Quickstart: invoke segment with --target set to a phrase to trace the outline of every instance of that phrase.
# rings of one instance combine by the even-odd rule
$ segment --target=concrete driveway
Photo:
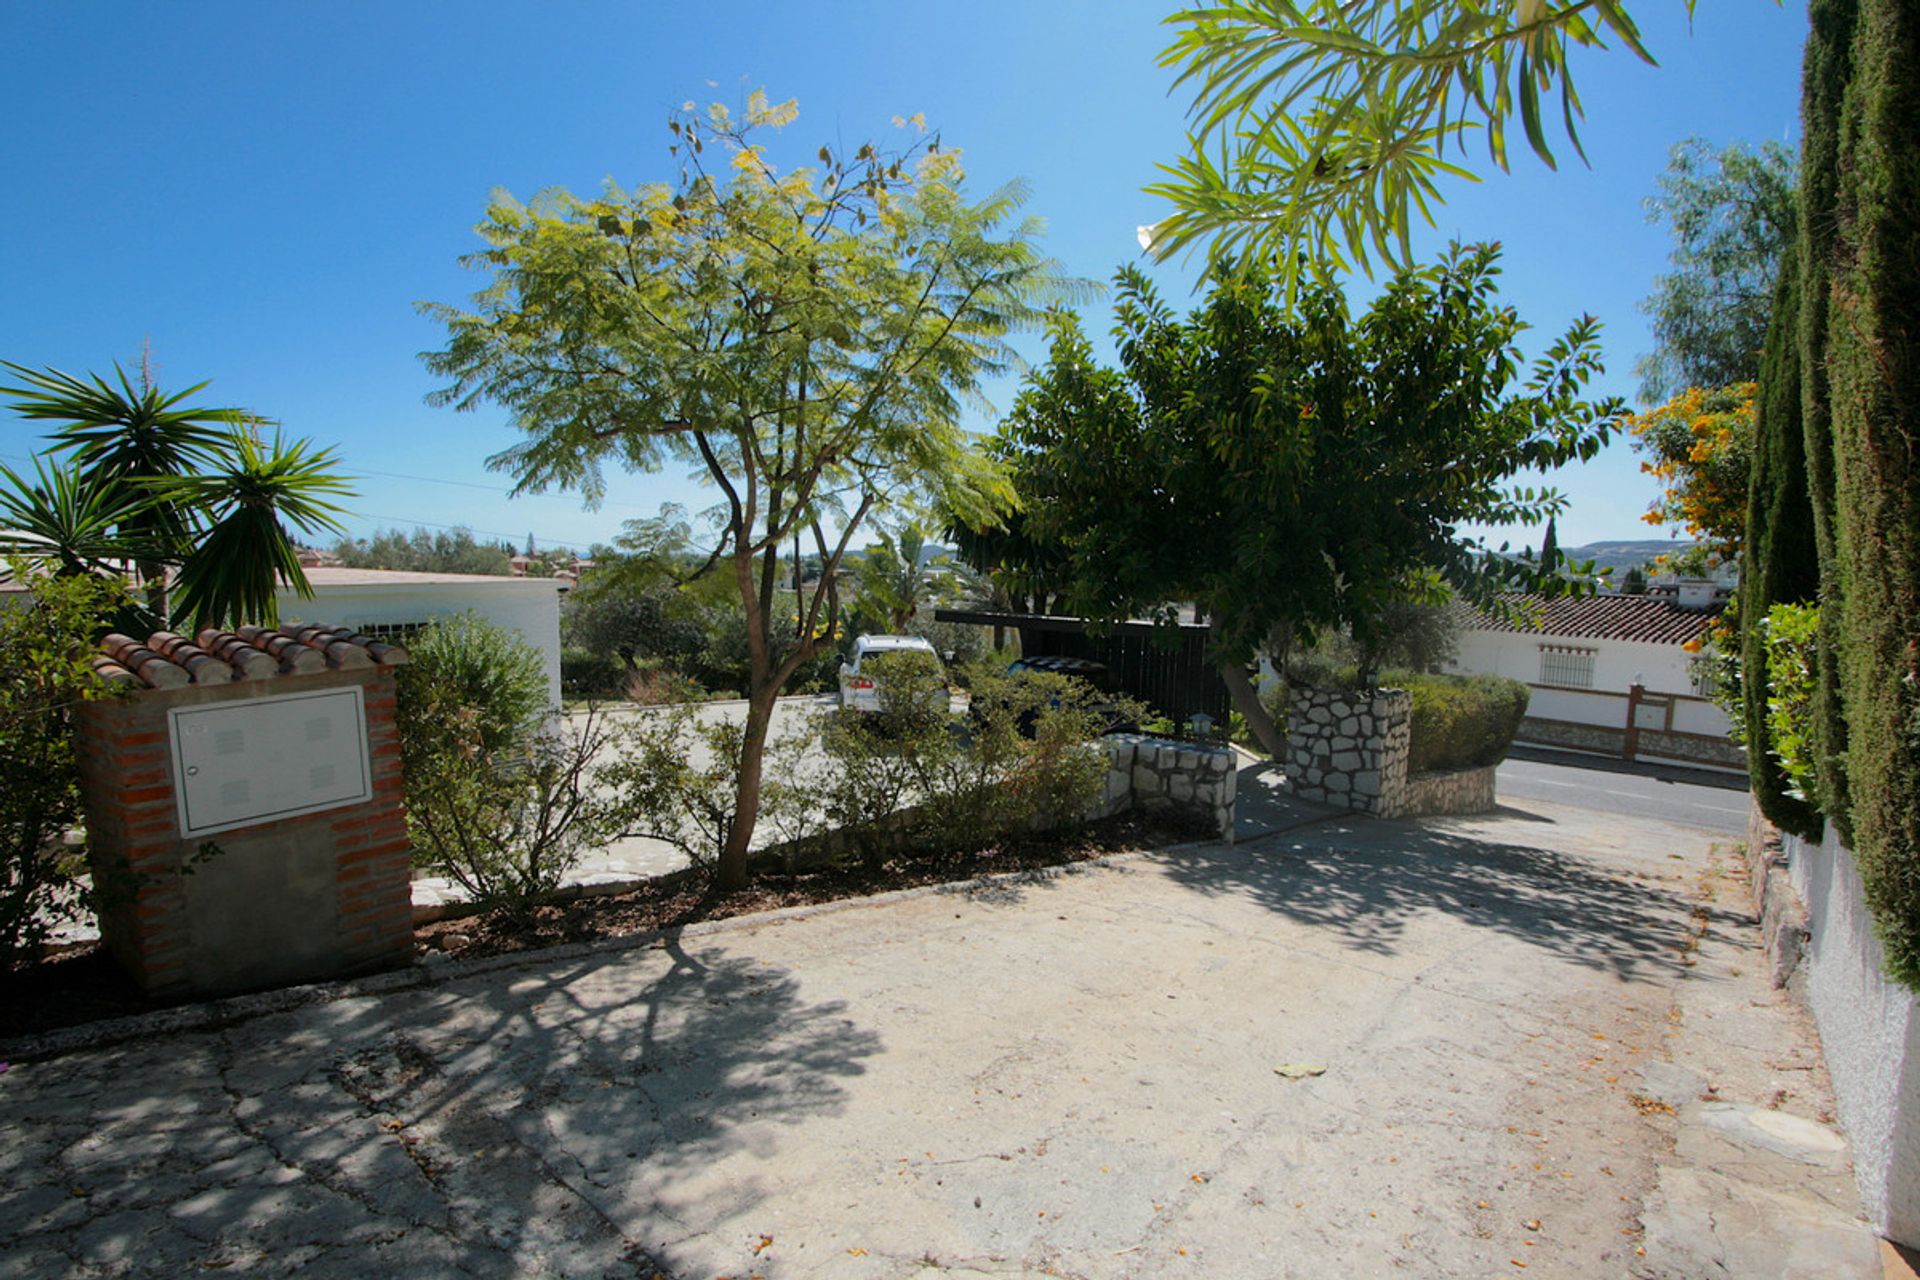
[[[1698,830],[1529,802],[1479,822],[1331,822],[1233,847],[1199,846],[1054,876],[695,929],[639,948],[566,951],[473,970],[445,965],[416,988],[315,1004],[234,1024],[16,1063],[0,1079],[0,1277],[143,1275],[473,1276],[874,1277],[1013,1275],[1148,1277],[1875,1275],[1871,1241],[1854,1222],[1844,1152],[1817,1118],[1829,1101],[1811,1035],[1763,985],[1729,875]],[[1788,1139],[1743,1139],[1734,1120]]]

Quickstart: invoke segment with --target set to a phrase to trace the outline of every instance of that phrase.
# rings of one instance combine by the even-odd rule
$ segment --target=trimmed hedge
[[[1822,629],[1812,746],[1824,816],[1851,843],[1846,761],[1848,736],[1840,689],[1838,653],[1845,641],[1842,635],[1846,589],[1844,566],[1836,544],[1839,499],[1836,490],[1836,463],[1829,361],[1830,306],[1838,247],[1841,132],[1841,114],[1853,69],[1852,54],[1859,7],[1857,0],[1811,0],[1803,69],[1801,187],[1798,219],[1799,373],[1806,474],[1819,561]]]
[[[1838,640],[1840,702],[1845,718],[1846,809],[1852,825],[1852,849],[1893,977],[1920,991],[1920,461],[1920,217],[1920,10],[1909,0],[1859,0],[1837,132],[1834,236],[1826,345],[1835,485],[1835,561],[1842,587],[1839,628],[1829,628],[1832,602],[1822,601],[1822,630]]]
[[[1819,566],[1808,487],[1797,332],[1800,307],[1797,261],[1791,253],[1782,265],[1760,375],[1739,608],[1741,639],[1739,659],[1741,709],[1752,794],[1766,817],[1781,829],[1818,840],[1823,820],[1808,799],[1816,788],[1786,775],[1770,709],[1770,686],[1776,682],[1768,639],[1768,620],[1774,607],[1793,607],[1818,600]],[[1810,727],[1800,726],[1791,749],[1796,760],[1811,755]]]
[[[1381,687],[1404,688],[1412,695],[1410,774],[1495,765],[1504,758],[1529,704],[1529,688],[1521,681],[1490,675],[1465,677],[1391,671],[1380,676]]]

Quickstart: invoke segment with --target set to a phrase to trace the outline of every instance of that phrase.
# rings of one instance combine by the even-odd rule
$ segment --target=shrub
[[[695,706],[681,704],[637,714],[613,741],[610,761],[599,782],[619,794],[630,835],[662,840],[681,850],[699,868],[711,872],[739,819],[737,803],[745,723],[736,720],[704,718]],[[767,742],[763,760],[763,781],[759,791],[758,823],[784,839],[798,839],[812,832],[817,810],[817,794],[803,776],[804,751],[816,733],[809,721]]]
[[[988,660],[963,666],[955,680],[971,691],[966,720],[956,722],[933,697],[934,670],[922,662],[875,663],[876,687],[889,711],[876,715],[837,715],[824,736],[834,766],[824,784],[825,811],[863,860],[876,867],[898,852],[957,852],[988,846],[1015,833],[1069,825],[1083,819],[1097,795],[1107,766],[1095,744],[1113,711],[1113,700],[1087,683],[1048,673],[1007,674],[1004,664]],[[1141,709],[1128,706],[1121,713],[1137,720]]]
[[[406,782],[409,830],[418,864],[458,882],[486,912],[522,920],[558,889],[582,853],[621,835],[628,813],[621,798],[608,792],[596,774],[595,761],[609,739],[602,720],[592,711],[577,719],[567,718],[548,728],[529,731],[493,752],[481,748],[478,718],[455,720],[442,749],[408,762]]]
[[[87,576],[53,577],[16,567],[15,574],[33,590],[30,604],[0,609],[0,777],[6,780],[0,787],[0,971],[34,959],[55,924],[73,919],[90,904],[80,874],[85,868],[83,850],[66,847],[63,837],[80,816],[79,774],[73,735],[73,710],[80,702],[109,696],[111,688],[94,675],[88,662],[99,620],[127,602],[123,587]]]
[[[397,685],[403,756],[409,766],[424,752],[440,751],[457,742],[457,750],[466,750],[469,737],[480,752],[492,755],[525,736],[548,708],[548,689],[541,656],[521,638],[469,612],[433,622],[415,634],[408,646],[410,662],[398,670]]]
[[[616,659],[601,656],[577,649],[563,649],[561,657],[561,682],[563,697],[570,701],[588,700],[603,701],[622,697],[629,670]]]
[[[548,689],[539,654],[519,638],[469,613],[433,623],[417,634],[409,648],[411,661],[398,672],[398,716],[410,834],[417,863],[462,885],[490,913],[522,918],[557,888],[582,852],[620,833],[625,811],[594,777],[596,756],[608,741],[604,726],[595,714],[542,727]]]
[[[1786,796],[1817,807],[1819,802],[1812,734],[1819,678],[1817,664],[1820,611],[1818,606],[1774,604],[1760,626],[1767,681],[1766,724],[1770,750],[1784,777]]]
[[[1525,713],[1530,695],[1526,685],[1520,681],[1489,675],[1462,677],[1398,672],[1382,675],[1381,685],[1407,689],[1412,696],[1410,774],[1493,765],[1504,758]]]

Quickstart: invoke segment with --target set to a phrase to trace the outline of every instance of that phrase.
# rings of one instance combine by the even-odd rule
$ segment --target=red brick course
[[[161,632],[137,642],[126,636],[109,636],[95,670],[132,687],[131,696],[86,704],[80,715],[83,788],[96,875],[101,883],[132,882],[129,893],[102,911],[102,933],[111,951],[142,986],[159,995],[239,989],[271,973],[273,982],[317,979],[406,962],[412,954],[411,853],[404,819],[393,668],[407,660],[404,650],[330,627],[290,627],[279,630],[204,631],[192,639]],[[203,840],[180,837],[167,713],[170,707],[359,685],[369,739],[371,796],[357,804],[214,834],[210,842],[225,847],[213,862],[194,868]],[[273,901],[237,898],[287,930],[327,929],[293,953],[330,957],[296,974],[273,968],[280,957],[213,954],[247,931],[228,931],[229,937],[196,937],[194,921],[226,909],[229,900],[275,882],[274,860],[298,859],[310,886],[316,857],[332,880],[332,913],[289,904],[282,920]],[[247,858],[245,876],[220,890],[220,858]]]

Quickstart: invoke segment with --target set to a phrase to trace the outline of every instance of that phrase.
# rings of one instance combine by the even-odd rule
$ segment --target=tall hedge
[[[1799,364],[1805,461],[1821,580],[1822,630],[1820,671],[1813,730],[1813,746],[1822,811],[1846,839],[1851,839],[1845,767],[1846,723],[1841,703],[1837,654],[1840,645],[1845,587],[1843,566],[1835,544],[1836,496],[1827,357],[1829,301],[1836,245],[1840,115],[1851,65],[1858,0],[1812,0],[1803,74],[1801,188],[1798,216],[1800,313]]]
[[[1760,370],[1740,599],[1742,692],[1751,789],[1764,814],[1780,828],[1817,839],[1823,824],[1816,808],[1788,793],[1788,780],[1775,753],[1775,742],[1769,719],[1769,684],[1764,625],[1772,605],[1811,603],[1819,597],[1819,566],[1807,480],[1805,442],[1802,421],[1798,331],[1800,303],[1798,259],[1790,253],[1782,266]]]
[[[1920,990],[1920,465],[1914,454],[1920,447],[1920,8],[1910,0],[1859,0],[1848,75],[1839,120],[1827,350],[1835,488],[1835,559],[1842,581],[1839,681],[1847,731],[1846,765],[1852,845],[1894,976]]]

